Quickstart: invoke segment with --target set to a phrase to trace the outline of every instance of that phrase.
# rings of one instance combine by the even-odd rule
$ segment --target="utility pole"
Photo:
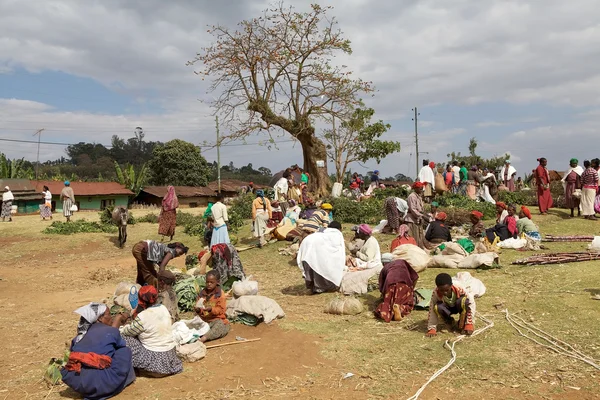
[[[419,113],[418,112],[416,105],[413,110],[414,112],[414,118],[413,118],[415,125],[415,132],[416,160],[416,176],[418,176],[419,172],[419,152],[418,131],[418,116],[421,114]]]
[[[216,121],[216,129],[217,143],[216,141],[217,149],[217,168],[218,166],[217,175],[218,189],[218,193],[221,193],[221,173],[220,152],[220,138],[219,125],[218,116],[215,117]]]
[[[41,133],[46,129],[44,128],[40,129],[32,136],[34,136],[38,135],[38,139],[37,156],[37,160],[35,173],[36,181],[38,180],[39,164],[40,147],[41,141]]]

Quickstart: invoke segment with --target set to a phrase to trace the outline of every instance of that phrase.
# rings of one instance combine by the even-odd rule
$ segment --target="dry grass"
[[[506,249],[500,257],[503,269],[472,272],[487,285],[487,294],[478,301],[478,311],[495,322],[495,327],[483,334],[457,345],[458,359],[450,371],[436,380],[422,398],[435,398],[434,394],[469,394],[477,398],[562,398],[576,394],[575,398],[593,398],[600,388],[597,379],[599,372],[584,364],[556,355],[516,335],[498,309],[506,308],[590,355],[600,358],[597,334],[600,330],[600,321],[597,317],[600,302],[591,300],[590,291],[600,290],[600,275],[594,262],[534,267],[511,266],[510,262],[530,254]],[[323,308],[336,294],[308,295],[300,271],[291,258],[277,255],[284,242],[243,252],[241,256],[247,273],[259,281],[260,294],[274,298],[288,314],[279,324],[283,329],[300,331],[311,335],[320,345],[324,356],[334,361],[339,368],[326,375],[295,377],[282,381],[265,381],[261,389],[241,387],[226,381],[222,386],[228,388],[201,395],[190,393],[179,398],[325,398],[314,394],[320,391],[335,391],[342,384],[346,390],[368,390],[368,398],[405,398],[411,395],[439,368],[449,360],[449,352],[441,347],[444,341],[454,336],[447,333],[432,339],[424,338],[426,311],[415,311],[402,322],[387,324],[376,320],[372,313],[379,296],[378,291],[360,297],[366,311],[356,316],[336,316],[323,313]],[[65,309],[51,318],[59,318],[54,325],[42,324],[39,329],[50,326],[54,329],[74,330],[75,320],[69,311],[89,300],[110,294],[106,288],[124,278],[132,279],[133,260],[129,248],[140,239],[159,239],[156,224],[138,224],[128,228],[129,240],[126,251],[115,247],[114,234],[83,234],[66,237],[55,237],[40,233],[49,222],[38,222],[35,217],[17,217],[12,224],[0,224],[0,240],[4,253],[0,274],[4,275],[5,268],[35,268],[40,262],[57,266],[42,281],[52,291],[65,293],[61,300],[69,302]],[[566,218],[566,212],[558,211],[546,217],[533,216],[543,234],[599,234],[600,223]],[[5,387],[16,387],[39,380],[40,364],[16,366],[19,375],[1,383]],[[109,264],[101,268],[91,268],[83,276],[71,276],[64,265],[87,267],[90,262],[105,260]],[[547,252],[584,250],[586,243],[549,243]],[[417,286],[431,288],[436,274],[442,270],[427,270],[422,272]],[[4,300],[1,324],[18,330],[21,322],[8,319],[6,313],[13,308]],[[184,242],[194,251],[200,250],[199,240],[178,232],[175,240]],[[2,349],[5,354],[35,351],[4,343]],[[388,248],[392,236],[379,236],[382,248]],[[77,213],[76,218],[97,219],[97,213]],[[352,372],[356,376],[348,380],[340,381],[341,372]],[[34,312],[34,318],[45,319],[49,311]],[[44,398],[48,392],[41,390],[28,398]],[[248,226],[238,236],[242,238],[251,236]],[[63,343],[48,343],[56,353]],[[37,290],[43,290],[39,281],[30,280]],[[203,213],[202,209],[192,209],[185,212]],[[60,398],[56,390],[48,399]],[[155,398],[169,398],[168,391]],[[183,258],[174,264],[183,267]],[[273,353],[273,362],[277,363],[277,355]],[[568,387],[581,387],[580,392]],[[53,301],[49,293],[45,301]],[[134,211],[137,217],[144,214]]]

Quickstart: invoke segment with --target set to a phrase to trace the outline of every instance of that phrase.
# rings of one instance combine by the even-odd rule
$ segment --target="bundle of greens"
[[[51,385],[56,385],[60,383],[62,379],[60,369],[66,365],[69,359],[70,351],[66,350],[62,358],[52,358],[49,363],[44,375],[44,380]]]
[[[182,312],[193,311],[195,305],[201,290],[206,286],[205,276],[200,276],[198,277],[192,277],[180,280],[173,287],[177,296],[178,302],[178,309]]]
[[[83,219],[71,222],[65,222],[55,221],[44,230],[43,233],[48,234],[53,234],[68,235],[80,233],[115,233],[119,229],[113,225],[106,225],[95,222],[91,222]]]

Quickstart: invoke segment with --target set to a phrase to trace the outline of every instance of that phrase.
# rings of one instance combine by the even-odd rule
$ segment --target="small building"
[[[226,198],[237,197],[242,191],[248,187],[249,182],[242,181],[233,179],[221,179],[221,191]],[[211,191],[213,196],[218,190],[218,181],[213,181],[208,184],[206,188],[207,188]],[[254,184],[254,189],[266,189],[270,187],[258,184]]]
[[[130,198],[134,196],[133,192],[117,182],[71,182],[70,185],[74,192],[75,196],[75,203],[80,211],[93,210],[98,211],[103,210],[109,206],[115,207],[120,206],[127,207]],[[47,186],[52,194],[52,210],[62,212],[62,202],[60,198],[61,191],[64,187],[64,182],[54,181],[31,181],[35,186],[36,192],[41,194],[44,186]]]
[[[35,183],[27,179],[0,179],[0,194],[5,192],[5,187],[8,186],[13,194],[14,197],[13,206],[17,206],[17,212],[20,214],[25,214],[39,212],[39,208],[43,201],[43,197],[41,193],[36,191]]]
[[[188,207],[190,208],[203,207],[207,206],[209,202],[214,200],[215,192],[206,187],[180,186],[174,186],[176,195],[177,195],[180,207]],[[135,203],[143,205],[153,205],[159,207],[162,205],[162,199],[166,196],[167,192],[168,186],[145,186],[134,200]]]

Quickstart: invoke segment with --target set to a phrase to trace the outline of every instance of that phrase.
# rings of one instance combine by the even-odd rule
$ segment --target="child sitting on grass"
[[[220,280],[219,273],[215,270],[211,270],[206,273],[206,286],[201,292],[198,300],[202,305],[194,310],[203,320],[209,324],[210,328],[209,332],[199,339],[204,342],[215,340],[225,337],[230,332],[230,324],[225,315],[226,307],[226,298],[219,284]]]
[[[452,317],[453,314],[459,314],[459,319],[457,327],[462,334],[471,335],[474,329],[473,324],[473,315],[472,311],[475,307],[474,299],[470,298],[463,289],[453,284],[451,276],[445,273],[440,273],[436,278],[435,282],[437,287],[434,289],[430,303],[427,330],[428,328],[427,337],[434,337],[437,333],[437,326],[440,322],[440,319],[449,326],[450,329],[454,329],[456,322]]]

